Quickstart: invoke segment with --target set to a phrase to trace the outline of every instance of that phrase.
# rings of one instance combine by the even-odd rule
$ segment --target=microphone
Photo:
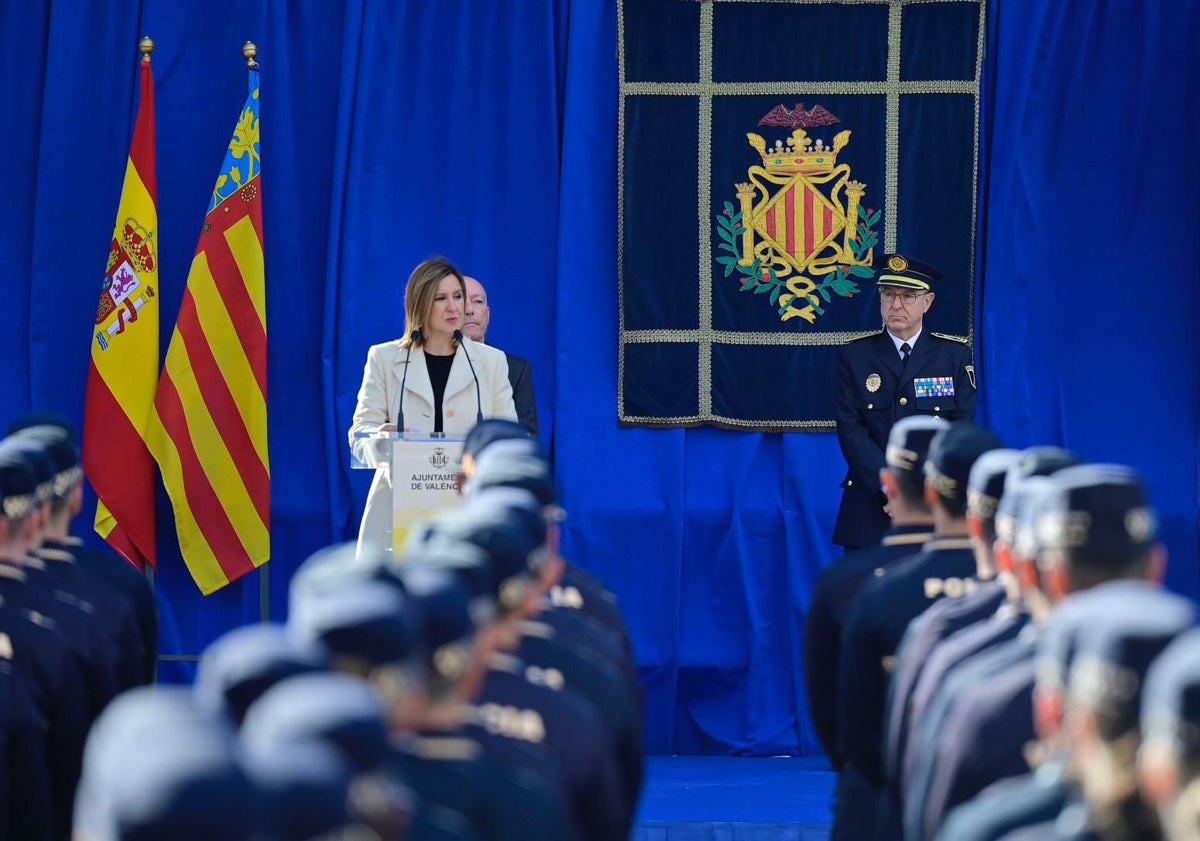
[[[483,419],[481,409],[481,397],[480,386],[478,378],[469,354],[463,345],[464,355],[468,362],[474,380],[477,396],[477,423],[482,423]],[[463,333],[459,330],[455,330],[453,335],[455,340],[462,346],[463,344]]]
[[[400,386],[399,392],[397,412],[397,426],[401,439],[405,434],[404,413],[403,408],[404,390],[407,374],[409,369],[413,344],[420,340],[420,329],[416,329],[408,336],[410,343],[407,348],[407,352],[404,365],[404,370]]]

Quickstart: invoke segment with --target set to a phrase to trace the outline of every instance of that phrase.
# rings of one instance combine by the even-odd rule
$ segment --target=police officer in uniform
[[[1036,629],[1044,628],[1069,594],[1115,578],[1149,578],[1156,581],[1162,576],[1161,548],[1154,544],[1153,516],[1135,473],[1117,465],[1084,465],[1061,470],[1048,478],[1029,479],[1045,484],[1043,490],[1025,498],[1019,514],[1016,554],[1021,565],[1036,563],[1040,569],[1036,596],[1025,583]],[[1025,744],[1034,738],[1033,701],[1036,651],[1030,649],[1019,662],[1012,662],[966,690],[955,702],[953,711],[939,727],[934,762],[923,793],[913,792],[912,805],[921,805],[923,833],[915,837],[932,838],[948,811],[1000,778],[1018,775],[1026,770]]]
[[[152,680],[156,674],[158,623],[154,594],[145,576],[124,559],[110,551],[86,547],[81,539],[70,533],[71,522],[82,510],[84,477],[76,432],[67,419],[53,412],[34,412],[21,417],[9,427],[8,434],[30,437],[41,443],[53,461],[55,470],[54,493],[50,517],[45,529],[45,547],[65,551],[72,555],[77,565],[128,604],[137,624],[144,682]]]
[[[834,769],[839,772],[834,799],[834,839],[866,838],[872,828],[868,817],[854,808],[858,792],[868,787],[857,771],[847,770],[840,750],[837,726],[837,676],[845,621],[849,608],[865,581],[884,575],[889,566],[911,556],[933,538],[933,516],[924,495],[923,466],[931,439],[948,423],[938,418],[913,417],[900,420],[891,430],[888,443],[888,466],[880,474],[893,510],[892,525],[879,546],[850,551],[824,570],[815,588],[806,619],[804,633],[804,665],[810,712],[817,735]]]
[[[816,583],[805,622],[804,639],[805,682],[809,697],[809,708],[818,737],[835,770],[840,771],[844,764],[837,748],[836,695],[837,670],[846,616],[855,597],[864,583],[872,577],[880,577],[889,566],[920,551],[920,547],[933,539],[933,515],[925,498],[923,468],[930,441],[947,423],[938,418],[913,417],[903,419],[892,428],[888,441],[887,464],[881,475],[893,513],[889,530],[879,545],[851,551],[825,569]]]
[[[1021,776],[1006,778],[987,787],[974,798],[951,811],[938,831],[937,841],[994,841],[1017,829],[1053,820],[1066,805],[1068,795],[1061,728],[1066,680],[1081,634],[1088,632],[1091,622],[1086,599],[1073,599],[1065,602],[1055,613],[1038,642],[1033,707],[1038,741],[1028,747],[1027,757],[1034,770]]]
[[[533,498],[523,490],[490,487],[477,492],[466,506],[438,520],[424,548],[460,573],[465,584],[477,586],[496,605],[497,613],[480,631],[499,649],[490,655],[483,687],[475,706],[482,723],[519,715],[537,722],[536,742],[544,745],[555,765],[555,778],[562,780],[581,838],[594,840],[627,838],[636,802],[627,799],[598,707],[568,687],[563,673],[526,662],[516,654],[524,621],[534,614],[540,599],[538,571],[531,558],[544,555],[546,525]],[[468,572],[473,549],[484,554],[490,574],[485,580]],[[597,649],[597,658],[622,655],[619,643],[613,639],[607,656]],[[601,626],[590,629],[590,634],[611,634]],[[590,621],[576,615],[575,621]]]
[[[304,644],[284,627],[272,624],[257,624],[239,627],[224,634],[203,651],[197,670],[194,685],[197,705],[202,709],[228,717],[235,724],[240,726],[250,705],[274,685],[290,677],[325,669],[324,658],[315,647]]]
[[[1200,630],[1191,630],[1175,639],[1153,664],[1147,675],[1141,714],[1142,743],[1138,758],[1139,785],[1145,800],[1157,810],[1165,837],[1170,841],[1194,841],[1200,831],[1200,688]]]
[[[1058,448],[1036,447],[1025,451],[1006,473],[1000,499],[989,494],[989,500],[996,500],[992,531],[995,537],[993,557],[1010,597],[992,616],[951,635],[934,648],[921,670],[907,706],[908,735],[896,741],[899,783],[901,790],[909,786],[921,748],[918,731],[929,717],[938,718],[943,695],[957,684],[956,670],[979,653],[1012,641],[1028,623],[1029,617],[1013,573],[1011,547],[1016,531],[1016,512],[1021,506],[1026,495],[1036,488],[1029,486],[1029,480],[1077,463],[1071,454]],[[937,726],[929,726],[930,733],[937,734]]]
[[[886,254],[876,260],[876,281],[879,291],[884,330],[844,345],[839,359],[836,401],[838,439],[849,469],[842,483],[843,493],[834,534],[834,543],[849,549],[876,544],[889,527],[888,503],[879,483],[879,472],[885,465],[884,450],[891,427],[898,419],[918,414],[943,417],[949,420],[973,420],[975,411],[975,376],[970,349],[964,341],[926,330],[922,319],[932,304],[940,273],[930,266],[900,254]]]
[[[548,542],[561,569],[554,581],[547,581],[548,597],[555,606],[577,610],[600,623],[616,634],[625,652],[625,670],[633,672],[632,647],[627,628],[615,595],[596,577],[558,554],[559,538],[559,522],[566,516],[558,501],[549,460],[536,441],[530,438],[527,429],[520,424],[500,419],[488,419],[475,426],[464,442],[460,485],[466,495],[471,496],[486,488],[504,487],[521,489],[533,494],[542,507],[547,519]],[[635,693],[641,690],[636,677],[633,682]]]
[[[874,796],[863,797],[862,810],[876,816],[884,780],[881,746],[887,693],[897,647],[911,620],[940,598],[964,596],[975,565],[965,526],[966,484],[972,465],[982,454],[1002,446],[990,432],[965,422],[946,426],[933,437],[924,466],[926,498],[935,514],[935,538],[918,554],[894,566],[864,586],[850,609],[838,675],[838,728],[847,763],[871,785]]]
[[[945,639],[954,633],[995,613],[1006,597],[1004,587],[996,582],[990,533],[996,504],[1002,492],[1003,481],[1008,469],[1020,456],[1019,451],[1000,449],[984,453],[974,464],[969,475],[967,490],[967,521],[976,563],[974,592],[959,599],[939,601],[911,623],[902,640],[889,692],[886,722],[885,763],[890,801],[885,801],[884,808],[901,806],[902,767],[909,731],[908,712],[920,675],[933,650]]]
[[[1153,660],[1176,638],[1196,624],[1196,607],[1188,600],[1143,581],[1119,581],[1095,589],[1096,597],[1106,600],[1104,612],[1097,611],[1094,629],[1082,637],[1069,676],[1064,731],[1067,735],[1068,772],[1084,801],[1066,807],[1054,824],[1054,837],[1065,839],[1095,839],[1099,841],[1153,841],[1161,836],[1156,814],[1142,798],[1136,784],[1134,761],[1140,744],[1139,712],[1145,678]]]

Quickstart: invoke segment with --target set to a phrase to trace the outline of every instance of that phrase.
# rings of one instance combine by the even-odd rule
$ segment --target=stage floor
[[[804,758],[668,757],[648,757],[640,806],[632,835],[633,841],[828,841],[831,797],[835,776],[824,759]]]

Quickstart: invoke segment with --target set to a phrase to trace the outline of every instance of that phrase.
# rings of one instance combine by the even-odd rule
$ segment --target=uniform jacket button
[[[906,397],[901,397],[899,401],[900,405],[907,405],[908,402]]]

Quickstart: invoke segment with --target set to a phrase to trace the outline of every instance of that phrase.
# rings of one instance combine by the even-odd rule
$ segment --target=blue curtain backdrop
[[[120,188],[136,95],[136,42],[144,32],[155,38],[164,350],[207,200],[246,85],[239,45],[249,37],[261,47],[274,558],[266,570],[202,599],[178,558],[165,496],[159,510],[164,656],[189,659],[229,626],[285,616],[287,577],[311,550],[353,533],[365,494],[364,478],[348,471],[344,439],[367,345],[399,334],[403,283],[416,261],[441,251],[488,284],[494,312],[492,342],[533,360],[546,442],[553,442],[568,519],[568,553],[609,580],[626,609],[646,690],[647,748],[656,753],[814,753],[799,674],[800,628],[815,576],[834,556],[829,544],[843,464],[833,434],[621,429],[617,423],[616,164],[616,15],[613,0],[344,0],[333,2],[159,0],[113,5],[57,1],[0,4],[0,157],[6,164],[6,197],[0,205],[7,329],[0,331],[0,424],[35,406],[82,418],[89,331]],[[1063,443],[1087,458],[1130,461],[1144,472],[1163,517],[1172,587],[1195,596],[1199,587],[1197,518],[1200,501],[1200,359],[1194,325],[1200,296],[1192,239],[1199,226],[1200,165],[1190,147],[1200,128],[1200,82],[1192,71],[1200,12],[1189,3],[1007,1],[991,4],[976,324],[983,416],[1010,444]],[[172,681],[191,673],[188,659],[166,659],[161,674]],[[90,507],[79,526],[90,534]]]

